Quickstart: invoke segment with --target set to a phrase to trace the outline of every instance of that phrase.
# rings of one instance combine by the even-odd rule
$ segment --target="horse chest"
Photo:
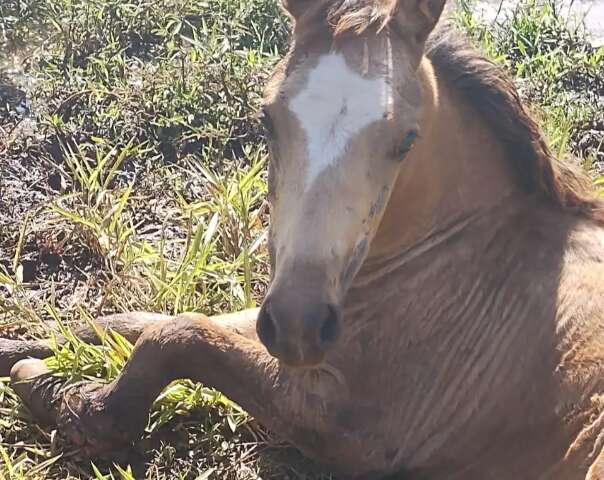
[[[364,446],[378,458],[384,470],[404,468],[413,469],[436,465],[447,465],[449,473],[474,461],[490,442],[503,441],[519,426],[540,423],[553,411],[554,406],[541,403],[542,409],[535,408],[534,399],[541,398],[547,387],[547,376],[534,374],[537,364],[551,372],[555,365],[555,352],[540,348],[524,348],[527,344],[523,337],[529,338],[536,333],[530,324],[518,329],[516,323],[526,320],[517,312],[533,312],[522,299],[514,301],[504,296],[481,294],[475,299],[467,297],[465,305],[447,286],[441,286],[439,292],[426,289],[412,296],[387,300],[370,313],[354,309],[350,322],[371,326],[371,335],[367,331],[352,338],[335,362],[343,370],[349,389],[349,399],[336,415],[336,425],[340,430],[364,439]],[[472,291],[472,284],[457,287]],[[509,348],[514,344],[521,345],[521,349]]]

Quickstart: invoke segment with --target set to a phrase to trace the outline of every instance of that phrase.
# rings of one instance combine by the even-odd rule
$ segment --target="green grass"
[[[70,326],[104,313],[140,309],[165,312],[200,311],[211,314],[254,306],[261,300],[268,280],[266,237],[267,216],[265,172],[266,148],[256,116],[262,84],[275,60],[285,51],[288,26],[273,0],[162,0],[4,0],[0,5],[0,52],[11,52],[0,59],[0,117],[0,335],[18,337],[48,336],[51,323],[70,340],[48,362],[69,380],[90,379],[107,382],[119,373],[132,347],[116,334],[105,335],[102,347],[87,346],[71,334]],[[233,403],[215,391],[189,382],[176,382],[168,387],[153,407],[144,439],[118,464],[84,461],[63,442],[59,434],[36,427],[5,381],[0,381],[0,479],[135,478],[182,479],[327,478],[273,439]],[[540,8],[527,4],[506,21],[486,26],[471,15],[471,5],[463,4],[457,20],[490,55],[513,72],[525,97],[533,103],[553,144],[561,154],[573,153],[594,173],[601,170],[603,119],[604,50],[591,49],[582,32],[559,13],[553,3]]]

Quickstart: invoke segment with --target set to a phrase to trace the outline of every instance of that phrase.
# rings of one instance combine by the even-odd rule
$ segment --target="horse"
[[[604,202],[596,196],[587,177],[553,155],[540,129],[503,70],[481,56],[440,19],[446,0],[286,0],[282,5],[293,20],[291,47],[267,80],[261,116],[267,132],[270,155],[269,177],[271,282],[260,308],[211,318],[198,313],[167,316],[136,312],[97,319],[99,327],[123,332],[137,344],[119,378],[109,384],[87,383],[64,387],[39,358],[51,353],[47,342],[2,340],[2,367],[11,370],[12,386],[37,418],[53,425],[91,457],[135,440],[143,430],[151,404],[164,387],[175,379],[188,378],[218,389],[315,462],[342,478],[373,479],[396,475],[433,480],[604,480]]]

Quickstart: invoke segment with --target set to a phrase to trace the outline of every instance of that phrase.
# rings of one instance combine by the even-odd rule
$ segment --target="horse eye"
[[[401,143],[398,147],[396,154],[396,158],[398,161],[402,161],[408,152],[409,152],[418,136],[418,131],[415,129],[411,129],[413,130],[408,131],[404,137]]]

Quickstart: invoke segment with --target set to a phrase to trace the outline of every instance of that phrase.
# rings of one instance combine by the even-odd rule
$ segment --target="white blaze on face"
[[[331,53],[321,57],[315,67],[309,74],[308,81],[304,88],[292,99],[289,105],[290,109],[297,117],[306,135],[308,156],[308,163],[305,187],[307,191],[319,175],[342,156],[352,138],[365,127],[383,117],[391,107],[392,101],[390,82],[383,76],[370,79],[362,76],[348,67],[343,56],[337,53]]]

